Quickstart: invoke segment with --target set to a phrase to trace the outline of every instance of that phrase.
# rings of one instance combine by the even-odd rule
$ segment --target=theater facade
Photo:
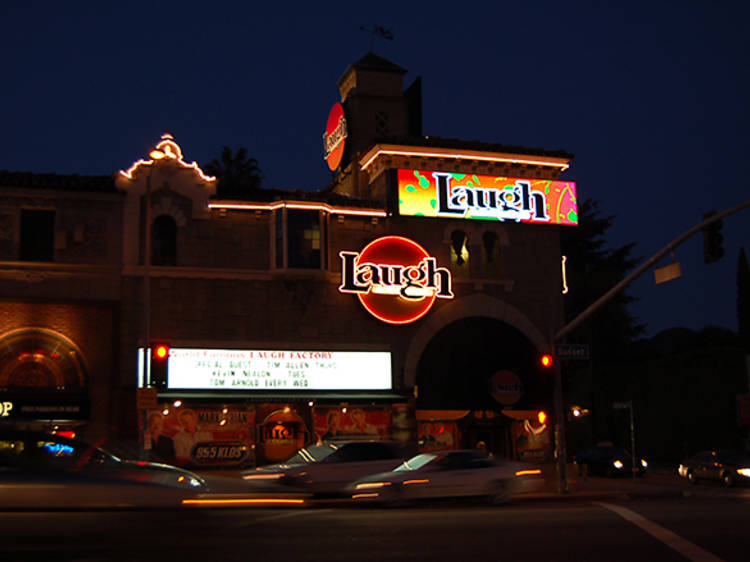
[[[194,466],[241,466],[283,460],[303,445],[325,439],[391,439],[415,442],[422,450],[483,445],[500,456],[544,462],[552,459],[552,375],[540,359],[552,351],[551,334],[563,324],[564,261],[560,254],[559,231],[577,224],[576,183],[560,178],[573,157],[566,153],[423,136],[420,80],[403,88],[404,69],[371,53],[348,67],[338,82],[341,97],[321,116],[324,164],[332,170],[332,183],[318,191],[255,190],[230,198],[217,196],[217,181],[184,155],[190,150],[167,132],[155,140],[154,151],[139,156],[109,178],[0,172],[0,421],[132,444],[145,457]]]

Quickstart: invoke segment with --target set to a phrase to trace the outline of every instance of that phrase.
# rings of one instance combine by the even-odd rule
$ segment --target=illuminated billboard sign
[[[169,352],[167,384],[168,389],[180,389],[284,391],[305,390],[388,390],[392,389],[391,352],[306,351],[288,350],[241,350],[170,348]]]
[[[343,106],[339,103],[335,103],[329,113],[326,127],[326,131],[323,135],[324,145],[324,158],[327,162],[330,170],[333,171],[339,167],[343,156],[347,134],[347,123],[345,118]]]
[[[342,263],[340,292],[356,294],[367,311],[380,320],[392,324],[404,324],[416,321],[428,312],[437,298],[453,299],[451,271],[443,267],[438,267],[435,259],[421,246],[412,240],[398,236],[385,236],[372,241],[360,252],[343,251],[339,253]]]
[[[578,221],[577,199],[575,182],[442,172],[399,169],[397,173],[399,211],[400,215],[463,219],[496,220],[529,223],[565,225],[576,225]]]

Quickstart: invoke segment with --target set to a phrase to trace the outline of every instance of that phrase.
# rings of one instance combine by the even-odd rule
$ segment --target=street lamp
[[[143,359],[144,377],[147,384],[151,384],[150,359],[149,355],[150,341],[150,275],[151,253],[151,178],[156,162],[166,157],[166,153],[157,148],[153,148],[148,154],[152,159],[146,181],[145,219],[144,246],[144,274],[143,291],[144,303],[143,334],[144,338],[143,347]]]

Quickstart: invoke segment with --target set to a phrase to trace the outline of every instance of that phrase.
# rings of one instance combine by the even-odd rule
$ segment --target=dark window
[[[499,277],[500,271],[499,248],[498,237],[496,233],[491,231],[485,231],[482,236],[483,272],[483,277],[490,278]]]
[[[462,231],[456,230],[451,233],[451,271],[454,276],[459,277],[469,277],[470,273],[468,242],[468,236]]]
[[[376,123],[376,137],[386,137],[390,135],[389,116],[387,112],[383,111],[376,111],[375,115]]]
[[[292,209],[287,209],[287,239],[288,249],[287,264],[289,268],[321,268],[321,242],[320,213],[316,211],[311,211]]]
[[[54,211],[48,210],[22,210],[20,217],[20,252],[19,259],[23,261],[54,261]]]
[[[173,266],[177,265],[177,225],[174,219],[168,215],[161,215],[154,220],[152,228],[152,265]]]

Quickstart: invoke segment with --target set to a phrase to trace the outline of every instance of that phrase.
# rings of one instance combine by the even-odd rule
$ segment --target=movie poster
[[[164,408],[160,410],[143,410],[140,420],[141,429],[140,436],[142,449],[147,460],[187,467],[230,466],[246,466],[254,463],[253,445],[255,441],[253,429],[255,418],[253,407],[202,406],[193,408],[181,406]]]
[[[361,407],[316,407],[313,411],[315,440],[374,439],[389,439],[391,434],[391,413],[389,408]]]
[[[536,420],[522,420],[514,421],[512,425],[512,429],[518,460],[528,462],[547,462],[553,459],[553,448],[551,435],[551,431],[549,425],[540,423]]]
[[[457,423],[450,421],[420,421],[418,429],[418,440],[420,452],[425,451],[433,451],[451,449],[456,449],[458,441],[458,432]]]

